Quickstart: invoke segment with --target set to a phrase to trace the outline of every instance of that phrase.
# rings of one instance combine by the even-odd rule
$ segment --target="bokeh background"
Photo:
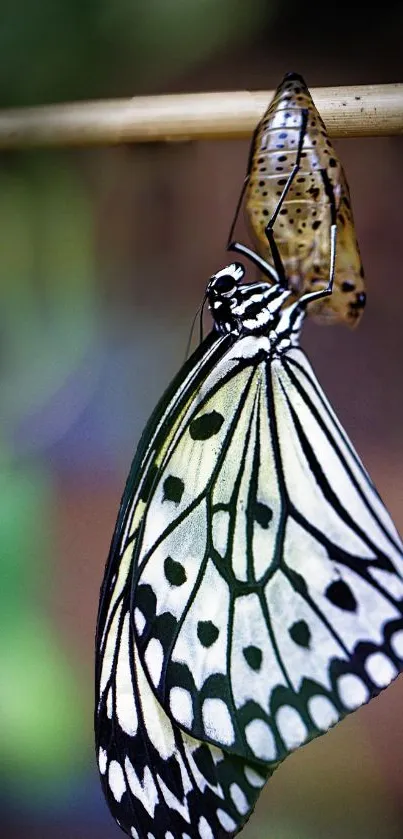
[[[225,242],[246,167],[248,141],[219,141],[0,154],[0,163],[0,785],[0,836],[9,839],[118,839],[121,833],[110,817],[100,792],[93,751],[93,643],[99,587],[122,489],[141,429],[161,392],[182,363],[192,319],[211,273],[226,263]],[[310,86],[401,81],[402,3],[323,3],[275,0],[14,0],[2,0],[0,34],[0,107],[144,94],[276,87],[286,70],[300,71]],[[336,141],[348,177],[368,288],[368,306],[358,331],[307,324],[303,341],[320,378],[401,530],[403,526],[403,400],[402,137]],[[320,739],[287,759],[265,790],[244,839],[400,839],[403,832],[403,681],[399,678],[385,693]]]

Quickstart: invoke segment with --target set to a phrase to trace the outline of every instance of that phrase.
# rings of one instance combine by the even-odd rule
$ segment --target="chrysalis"
[[[272,263],[272,258],[265,231],[266,224],[276,211],[278,204],[294,166],[299,166],[298,171],[287,193],[274,225],[275,240],[291,287],[297,295],[326,286],[329,256],[329,186],[333,190],[337,213],[337,246],[334,285],[331,297],[312,304],[308,312],[321,322],[344,322],[354,327],[361,317],[365,303],[364,275],[356,236],[348,186],[343,169],[304,81],[300,75],[293,73],[285,76],[255,132],[250,153],[250,174],[246,189],[245,207],[255,244],[260,255]],[[323,177],[323,171],[327,176],[327,183]]]

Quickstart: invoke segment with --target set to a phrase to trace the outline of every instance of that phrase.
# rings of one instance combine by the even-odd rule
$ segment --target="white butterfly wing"
[[[207,376],[185,411],[161,458],[135,548],[136,566],[132,596],[141,663],[164,712],[186,733],[247,759],[275,763],[284,758],[290,751],[323,731],[385,687],[399,672],[403,663],[402,576],[403,548],[390,517],[315,378],[306,356],[297,348],[272,359],[268,338],[240,338]]]

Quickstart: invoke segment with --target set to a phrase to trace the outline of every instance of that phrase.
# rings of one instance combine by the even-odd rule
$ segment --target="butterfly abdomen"
[[[302,131],[304,131],[299,169],[292,182],[274,225],[274,235],[290,286],[298,295],[326,286],[329,273],[330,233],[330,210],[326,182],[333,191],[337,212],[337,248],[334,292],[331,297],[314,304],[314,311],[324,320],[343,320],[351,324],[357,323],[365,303],[362,265],[356,238],[348,188],[342,167],[304,80],[298,74],[287,74],[278,88],[256,132],[250,159],[250,177],[246,192],[246,211],[259,254],[272,263],[271,253],[265,230],[267,223],[273,215],[295,164]],[[306,125],[304,130],[304,113],[306,117]]]

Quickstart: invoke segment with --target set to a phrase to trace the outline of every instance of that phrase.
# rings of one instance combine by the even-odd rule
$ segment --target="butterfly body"
[[[297,74],[287,74],[277,90],[255,133],[251,148],[249,178],[246,190],[246,212],[255,242],[260,254],[271,262],[271,255],[265,230],[268,221],[274,214],[288,179],[297,161],[299,142],[303,140],[298,172],[289,188],[274,226],[276,241],[291,287],[297,295],[325,286],[327,282],[330,243],[329,236],[329,200],[322,174],[324,172],[333,191],[337,212],[337,247],[334,288],[331,297],[313,302],[309,312],[322,322],[344,322],[354,327],[361,317],[365,303],[364,275],[356,236],[348,186],[343,169],[304,80]],[[303,128],[303,114],[308,118]]]
[[[403,668],[403,545],[372,483],[322,391],[298,340],[310,295],[287,306],[290,293],[279,283],[243,284],[243,268],[235,263],[214,276],[205,291],[215,326],[175,379],[146,426],[127,484],[105,574],[98,617],[95,721],[98,761],[104,790],[112,813],[129,836],[152,839],[212,839],[236,835],[249,816],[264,782],[290,752],[324,731],[383,689]]]

